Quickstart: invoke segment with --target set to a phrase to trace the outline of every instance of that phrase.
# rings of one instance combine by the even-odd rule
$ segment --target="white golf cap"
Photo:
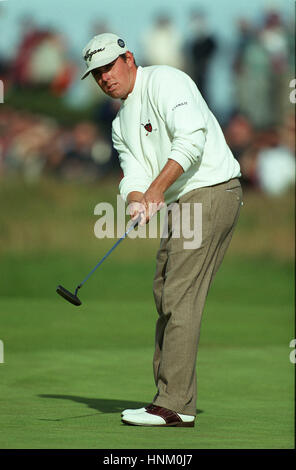
[[[83,57],[86,63],[87,69],[81,78],[83,79],[94,69],[108,64],[115,60],[119,55],[123,54],[128,50],[123,39],[114,34],[108,33],[103,33],[92,38],[83,50]]]

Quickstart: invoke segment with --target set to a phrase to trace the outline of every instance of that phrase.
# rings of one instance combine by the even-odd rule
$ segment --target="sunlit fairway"
[[[88,188],[45,181],[34,186],[12,183],[3,185],[0,194],[1,281],[0,286],[0,338],[4,345],[4,363],[0,363],[0,448],[76,448],[135,449],[294,448],[294,368],[289,359],[294,330],[292,239],[292,201],[287,195],[281,201],[263,198],[258,195],[246,195],[239,225],[228,254],[209,294],[203,319],[197,365],[198,382],[197,422],[194,428],[144,428],[122,425],[119,414],[124,408],[139,407],[151,401],[155,391],[152,372],[152,361],[156,313],[153,301],[152,284],[158,240],[125,240],[81,289],[79,296],[83,303],[79,308],[71,305],[56,294],[56,286],[61,283],[71,290],[78,284],[116,240],[95,239],[93,228],[97,217],[93,213],[94,206],[102,200],[115,201],[116,193],[109,184]],[[270,211],[278,217],[276,225]]]

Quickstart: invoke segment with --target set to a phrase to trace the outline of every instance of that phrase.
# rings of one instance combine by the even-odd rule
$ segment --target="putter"
[[[140,215],[136,220],[123,235],[104,256],[98,263],[90,272],[86,277],[76,288],[74,294],[60,285],[57,286],[56,292],[62,297],[66,300],[74,305],[79,306],[82,304],[81,300],[77,297],[77,292],[95,271],[111,253],[119,244],[123,240],[124,240],[129,233],[138,226],[141,219]]]

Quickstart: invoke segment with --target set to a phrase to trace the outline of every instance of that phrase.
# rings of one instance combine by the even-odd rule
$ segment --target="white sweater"
[[[121,107],[112,125],[112,137],[114,146],[118,152],[121,167],[124,175],[119,186],[120,193],[125,201],[130,192],[135,191],[145,192],[170,158],[178,162],[185,172],[165,191],[165,202],[169,204],[188,192],[199,187],[215,185],[241,175],[239,164],[234,158],[226,142],[220,126],[201,95],[196,86],[189,76],[180,70],[167,66],[151,66],[149,67],[138,67],[136,81],[133,90],[122,103]]]

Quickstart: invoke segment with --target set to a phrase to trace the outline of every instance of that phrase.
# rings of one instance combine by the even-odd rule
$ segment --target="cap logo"
[[[105,50],[105,46],[104,48],[101,48],[90,52],[90,49],[88,49],[84,57],[85,62],[86,61],[88,60],[90,61],[92,60],[92,56],[97,53]]]
[[[125,43],[122,39],[118,39],[118,41],[117,42],[120,47],[124,48],[125,47]]]

